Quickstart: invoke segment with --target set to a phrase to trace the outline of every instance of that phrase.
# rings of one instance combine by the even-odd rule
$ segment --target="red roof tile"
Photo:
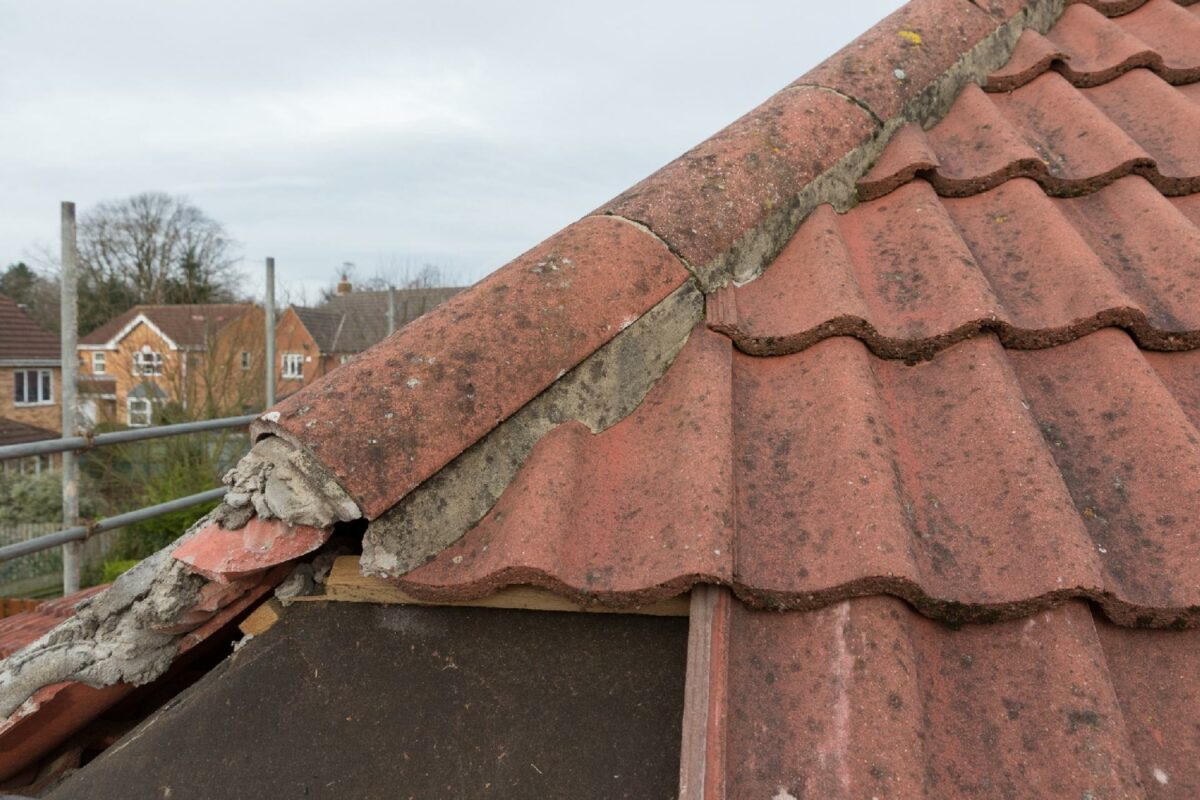
[[[876,199],[918,175],[926,176],[941,195],[951,196],[971,195],[1019,176],[1034,178],[1050,194],[1068,196],[1089,192],[1131,173],[1143,175],[1165,194],[1189,194],[1200,190],[1200,161],[1192,144],[1195,127],[1200,124],[1200,104],[1184,89],[1170,85],[1147,70],[1135,69],[1103,85],[1078,90],[1057,73],[1047,72],[1012,93],[986,93],[974,85],[963,92],[946,118],[926,133],[911,125],[859,184],[862,199]]]
[[[689,274],[661,241],[633,224],[607,217],[590,217],[574,224],[404,328],[402,332],[288,398],[253,427],[257,435],[280,434],[299,440],[332,470],[369,519],[377,516],[685,282]]]
[[[1200,30],[1200,22],[1184,8],[1169,0],[1152,0],[1133,13],[1110,20],[1085,5],[1072,5],[1064,13],[1062,22],[1045,37],[1032,30],[1024,30],[1008,64],[990,76],[986,85],[989,90],[1002,91],[1018,88],[1049,69],[1057,70],[1076,86],[1092,86],[1110,81],[1118,75],[1138,67],[1148,67],[1170,83],[1186,83],[1200,79],[1200,56],[1192,45]]]
[[[709,797],[1194,797],[1200,787],[1196,742],[1195,640],[1200,600],[1200,274],[1200,95],[1186,59],[1200,47],[1180,9],[1151,2],[1132,20],[1106,20],[1086,7],[1073,8],[1044,39],[1056,53],[1007,96],[968,87],[940,125],[901,129],[860,187],[864,202],[842,215],[823,205],[808,216],[762,278],[708,295],[707,319],[635,413],[600,434],[569,423],[544,436],[492,510],[452,546],[396,580],[414,595],[446,599],[482,595],[509,583],[539,583],[589,603],[643,603],[697,582],[725,583],[737,596],[714,626],[707,707],[691,724],[709,728],[700,755]]]
[[[509,583],[540,583],[592,601],[631,603],[666,597],[699,579],[727,583],[754,605],[815,608],[835,598],[885,591],[905,597],[931,616],[954,621],[1020,616],[1067,596],[1092,597],[1124,624],[1168,624],[1193,618],[1200,594],[1188,577],[1200,574],[1200,452],[1195,432],[1200,419],[1182,408],[1156,368],[1168,362],[1175,387],[1200,386],[1200,350],[1148,360],[1124,333],[1107,329],[1060,348],[1029,352],[1005,351],[993,337],[972,338],[918,367],[872,357],[857,340],[840,336],[791,356],[764,359],[734,353],[719,335],[697,331],[676,364],[633,415],[600,435],[565,425],[543,439],[507,492],[480,524],[430,562],[400,579],[408,592],[434,598],[480,596]],[[688,463],[687,476],[655,467],[660,463]]]
[[[0,361],[47,360],[57,361],[60,357],[60,346],[59,337],[43,328],[29,316],[23,307],[5,295],[0,295]]]
[[[69,596],[43,602],[35,609],[0,619],[0,658],[5,658],[46,633],[64,620],[72,617],[78,603],[106,589],[108,584],[82,590]]]
[[[138,305],[108,321],[79,340],[81,345],[103,345],[123,330],[128,324],[141,315],[157,327],[177,345],[181,347],[193,348],[207,346],[210,337],[225,326],[235,321],[256,306],[248,303],[231,304],[153,305]]]
[[[931,622],[893,599],[879,597],[842,602],[818,612],[781,614],[750,611],[733,604],[729,626],[727,692],[731,699],[724,765],[726,797],[827,797],[966,798],[1025,797],[1100,798],[1195,797],[1200,789],[1200,763],[1195,759],[1194,724],[1200,709],[1193,676],[1200,665],[1200,632],[1135,631],[1111,625],[1077,602],[1010,622],[953,629]]]
[[[996,29],[996,19],[967,0],[916,0],[906,4],[826,61],[797,80],[794,85],[809,85],[833,88],[865,105],[879,119],[893,119],[914,96],[913,87],[922,89],[939,78],[976,44]]]
[[[612,200],[602,211],[642,223],[671,243],[675,251],[694,267],[704,267],[729,251],[744,245],[742,239],[787,202],[806,184],[835,165],[850,150],[868,141],[877,127],[872,115],[859,105],[826,90],[801,86],[780,92],[742,118]]]
[[[723,290],[709,308],[710,324],[733,337],[742,350],[758,354],[794,352],[830,336],[851,334],[862,338],[875,353],[888,357],[921,358],[985,329],[997,331],[1006,347],[1050,347],[1113,324],[1125,326],[1144,347],[1178,349],[1200,345],[1200,229],[1181,209],[1196,209],[1195,201],[1169,202],[1141,177],[1126,177],[1089,195],[1072,199],[1048,198],[1033,181],[1018,178],[971,197],[941,199],[925,181],[911,181],[880,200],[863,204],[841,216],[824,206],[809,217],[764,277],[741,288]]]

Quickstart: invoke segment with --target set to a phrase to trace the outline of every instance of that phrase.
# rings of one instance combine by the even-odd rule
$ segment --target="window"
[[[251,369],[250,359],[250,355],[249,351],[241,351],[241,367],[243,371],[247,371]]]
[[[96,375],[102,375],[106,373],[106,354],[101,351],[96,351],[92,353],[92,373]]]
[[[150,400],[143,398],[131,398],[127,398],[127,424],[131,427],[145,427],[150,425],[152,421],[152,406]]]
[[[52,374],[50,370],[16,370],[14,374],[14,405],[45,405],[53,402]]]
[[[303,354],[286,353],[282,355],[282,377],[287,378],[298,379],[303,377]]]
[[[151,351],[147,348],[140,352],[133,353],[133,361],[132,370],[134,375],[162,375],[163,360],[161,352]]]

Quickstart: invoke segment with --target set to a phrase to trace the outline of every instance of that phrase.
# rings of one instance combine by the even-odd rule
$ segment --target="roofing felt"
[[[336,603],[326,605],[296,604],[275,624],[48,796],[53,798],[158,797],[168,787],[171,798],[254,797],[363,798],[486,797],[509,798],[665,798],[673,796],[677,778],[687,627],[682,619],[475,609],[425,608]]]
[[[0,294],[0,360],[19,360],[23,359],[46,360],[56,360],[60,358],[60,344],[58,336],[46,330],[37,323],[33,319],[23,307],[7,296]]]
[[[193,348],[207,346],[210,337],[226,325],[236,320],[256,306],[248,303],[230,304],[138,305],[109,320],[95,330],[80,338],[80,345],[103,345],[119,333],[132,321],[141,314],[180,347]]]

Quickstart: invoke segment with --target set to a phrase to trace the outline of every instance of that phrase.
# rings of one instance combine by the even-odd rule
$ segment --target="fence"
[[[222,486],[214,489],[96,521],[62,528],[53,522],[51,532],[45,532],[0,546],[0,564],[21,556],[31,556],[57,547],[86,541],[94,535],[167,514],[185,508],[220,499],[226,491]],[[92,448],[218,429],[247,426],[257,415],[242,416],[120,431],[84,437],[69,437],[0,447],[0,461],[40,454],[82,452]],[[80,549],[71,559],[63,558],[64,586],[69,591],[78,590],[80,562],[84,554]],[[72,479],[64,470],[64,482]],[[70,588],[70,577],[74,578],[74,588]]]
[[[60,548],[50,548],[33,553],[24,558],[0,562],[0,597],[38,597],[55,592],[61,582],[62,556]],[[58,531],[62,523],[51,522],[24,523],[0,527],[0,548],[12,545],[22,545]],[[91,564],[102,562],[114,544],[114,536],[101,534],[89,538],[83,545],[83,562]]]
[[[74,202],[62,202],[61,207],[62,272],[61,276],[62,438],[0,447],[0,461],[54,453],[62,453],[63,525],[52,524],[49,532],[31,533],[28,538],[0,543],[0,567],[7,568],[8,562],[19,557],[32,558],[60,558],[63,593],[78,592],[85,543],[98,534],[221,498],[226,489],[217,488],[97,521],[80,522],[78,501],[79,479],[77,454],[96,447],[218,429],[247,426],[257,415],[251,415],[126,430],[94,435],[77,435],[76,398],[78,364],[77,353],[77,283],[78,259]],[[268,257],[266,297],[266,405],[274,405],[274,260]],[[50,555],[52,548],[62,548]]]
[[[76,415],[76,385],[78,376],[77,341],[77,278],[79,254],[76,242],[76,216],[73,203],[64,202],[61,211],[62,246],[61,304],[62,386],[62,438],[0,447],[0,463],[8,459],[62,453],[62,525],[48,523],[49,530],[31,530],[27,537],[19,529],[10,540],[1,539],[5,532],[0,530],[0,570],[8,570],[13,559],[42,559],[42,565],[10,567],[35,573],[56,558],[60,562],[64,595],[78,591],[85,543],[92,539],[91,549],[102,548],[101,543],[93,539],[96,535],[224,497],[224,488],[217,488],[96,521],[79,521],[79,476],[78,453],[105,446],[205,431],[248,426],[258,415],[237,416],[97,434],[73,435],[78,429]],[[266,404],[275,405],[274,347],[275,343],[275,258],[266,260],[266,343],[269,352],[265,370]]]

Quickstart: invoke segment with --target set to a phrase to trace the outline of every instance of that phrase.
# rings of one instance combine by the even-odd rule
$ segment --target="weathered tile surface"
[[[567,228],[321,380],[288,397],[253,427],[258,435],[280,433],[299,441],[330,469],[370,520],[377,516],[685,282],[689,274],[663,243],[626,221],[591,216]]]

